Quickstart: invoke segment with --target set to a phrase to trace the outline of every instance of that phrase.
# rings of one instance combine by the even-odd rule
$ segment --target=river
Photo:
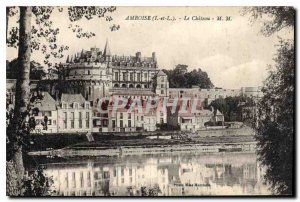
[[[53,182],[52,189],[56,191],[52,195],[65,196],[137,196],[152,193],[162,196],[229,195],[269,195],[270,193],[263,181],[264,169],[259,165],[256,154],[252,153],[222,153],[211,153],[207,154],[203,153],[198,154],[194,153],[167,153],[151,155],[138,155],[107,157],[89,157],[58,159],[49,159],[43,158],[41,162],[45,167],[44,173],[53,178]]]

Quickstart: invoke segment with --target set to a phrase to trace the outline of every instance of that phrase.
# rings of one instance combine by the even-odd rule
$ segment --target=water
[[[143,155],[137,156],[110,157],[88,158],[73,158],[65,159],[61,162],[54,160],[55,161],[45,163],[46,167],[45,172],[47,176],[52,176],[54,181],[52,189],[56,191],[53,195],[66,196],[105,196],[109,195],[122,196],[149,194],[148,189],[152,193],[162,196],[223,195],[266,195],[270,194],[266,186],[263,182],[263,178],[264,170],[260,167],[255,154],[251,153],[229,153],[203,154],[183,153],[178,154]]]

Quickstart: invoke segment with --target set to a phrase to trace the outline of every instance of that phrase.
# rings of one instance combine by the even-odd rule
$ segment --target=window
[[[64,116],[63,114],[64,120],[64,128],[67,128],[67,112],[64,112]]]
[[[131,119],[131,113],[128,113],[128,119]]]
[[[132,168],[129,168],[129,175],[132,176]]]
[[[90,187],[91,187],[91,179],[90,170],[87,174],[87,186]]]
[[[73,172],[72,175],[72,184],[73,188],[76,188],[76,183],[75,176],[75,172]]]
[[[86,112],[86,119],[89,119],[89,112]]]
[[[123,81],[126,81],[126,72],[123,72]]]
[[[118,82],[119,78],[118,72],[115,72],[115,80],[117,80]]]
[[[90,123],[89,119],[86,119],[86,128],[89,128]]]
[[[82,128],[82,112],[79,112],[79,128]]]
[[[137,73],[137,80],[139,83],[141,79],[140,76],[141,78],[141,73]]]
[[[112,128],[115,128],[116,126],[116,121],[114,120],[112,120]]]
[[[64,103],[62,106],[62,108],[67,109],[67,104]]]
[[[86,109],[89,109],[90,105],[91,104],[86,104]]]
[[[71,121],[71,128],[74,128],[74,112],[71,112],[71,119],[70,117]]]
[[[52,125],[52,120],[50,118],[48,121],[48,125]]]
[[[56,120],[53,120],[53,125],[56,125]]]
[[[145,80],[147,80],[147,73],[144,73]]]
[[[164,90],[161,90],[161,94],[164,94]],[[182,96],[182,95],[181,94],[181,96]]]
[[[141,116],[141,121],[143,121],[143,116]]]
[[[78,109],[78,103],[74,103],[74,108],[77,109]]]
[[[161,88],[164,88],[164,84],[161,84]]]
[[[131,127],[131,120],[128,120],[128,127]]]
[[[130,81],[133,81],[133,73],[131,71],[129,75],[130,77]]]
[[[120,113],[120,119],[123,119],[123,113]]]
[[[120,120],[120,126],[122,129],[123,125],[123,120]]]
[[[90,70],[88,70],[88,75],[90,75]]]
[[[80,186],[82,189],[84,185],[83,176],[83,172],[81,170],[80,175]]]

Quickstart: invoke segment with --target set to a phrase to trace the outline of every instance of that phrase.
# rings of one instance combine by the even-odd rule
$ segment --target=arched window
[[[122,88],[126,88],[126,84],[122,84]]]
[[[133,84],[129,84],[129,88],[134,88],[134,85]]]
[[[117,88],[119,87],[119,84],[114,84],[114,87]]]
[[[137,83],[136,88],[141,88],[141,86],[142,85],[138,84]]]

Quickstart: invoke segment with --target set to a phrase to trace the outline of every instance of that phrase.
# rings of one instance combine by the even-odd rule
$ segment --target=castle
[[[72,56],[68,56],[65,63],[61,64],[60,68],[66,72],[65,78],[68,82],[68,93],[79,93],[83,95],[86,100],[96,102],[99,98],[112,96],[133,97],[138,97],[145,98],[156,95],[163,96],[168,96],[168,81],[165,74],[157,68],[158,66],[155,52],[153,52],[151,57],[142,57],[141,52],[137,52],[134,56],[122,56],[112,55],[109,46],[108,42],[106,42],[103,52],[98,48],[92,48],[88,51],[83,50]],[[155,92],[153,87],[155,77],[157,77],[157,87]]]
[[[157,128],[157,124],[172,124],[179,125],[181,130],[197,130],[203,128],[205,121],[213,120],[214,113],[208,110],[203,110],[204,103],[208,104],[214,100],[223,97],[245,96],[257,98],[263,96],[259,87],[247,87],[239,89],[223,89],[217,88],[213,89],[187,88],[169,88],[169,84],[167,76],[163,71],[159,69],[155,52],[152,53],[151,57],[142,57],[141,52],[137,52],[134,56],[122,56],[112,55],[107,40],[103,51],[98,48],[92,48],[87,51],[83,50],[73,55],[67,57],[66,62],[60,64],[59,69],[62,74],[56,76],[63,77],[64,83],[62,95],[58,96],[53,86],[46,90],[45,94],[47,101],[37,106],[41,112],[34,117],[38,123],[37,129],[45,133],[90,132],[124,132],[147,131],[155,131]],[[118,98],[128,99],[128,102],[134,100],[148,101],[154,98],[162,100],[166,99],[170,101],[183,98],[187,98],[191,100],[197,100],[197,108],[201,110],[201,113],[192,113],[188,116],[184,116],[180,113],[168,114],[167,109],[163,110],[151,110],[147,112],[134,110],[130,114],[125,108],[112,111],[109,105],[107,113],[100,113],[97,107],[100,102],[103,98],[113,99]],[[7,79],[7,99],[11,100],[10,103],[14,103],[14,96],[15,80],[11,80]],[[36,85],[41,81],[31,81],[31,87]],[[224,116],[220,113],[220,120],[224,121]],[[54,84],[58,85],[57,80],[52,80]],[[45,119],[48,124],[45,124]]]

